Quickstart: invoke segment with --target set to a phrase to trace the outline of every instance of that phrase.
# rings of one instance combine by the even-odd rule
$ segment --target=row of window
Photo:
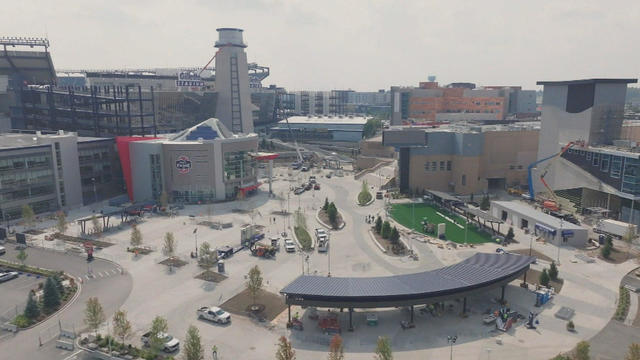
[[[442,171],[451,171],[452,169],[452,161],[448,160],[450,161],[440,161],[439,164],[439,170]],[[429,162],[427,161],[424,166],[425,167],[425,171],[437,171],[438,169],[438,162],[436,161]]]
[[[45,166],[49,166],[51,163],[51,155],[41,154],[43,155],[34,155],[16,158],[0,159],[0,171],[7,170],[18,170],[28,168],[33,168]]]
[[[590,152],[584,150],[574,149],[569,149],[568,153],[577,155],[581,156],[585,156],[587,162],[591,162],[591,165],[599,168],[600,171],[605,172],[609,172],[609,176],[613,178],[620,178],[622,172],[622,168],[623,158],[620,156]]]

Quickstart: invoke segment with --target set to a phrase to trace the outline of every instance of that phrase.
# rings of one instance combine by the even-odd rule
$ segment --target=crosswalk
[[[89,271],[82,278],[83,282],[94,281],[113,276],[122,274],[122,269],[118,267],[113,268],[99,271]]]

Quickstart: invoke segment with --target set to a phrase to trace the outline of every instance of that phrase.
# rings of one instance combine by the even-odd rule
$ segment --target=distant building
[[[292,136],[297,140],[317,140],[330,141],[357,142],[362,139],[364,126],[368,119],[362,116],[293,116],[285,120],[279,121],[277,126],[270,129],[274,136],[288,141]]]
[[[109,198],[124,192],[121,172],[115,151],[115,139],[78,137],[75,133],[66,133],[62,131],[55,133],[42,133],[38,131],[29,133],[8,133],[0,134],[0,219],[7,220],[21,217],[21,209],[23,205],[30,205],[36,213],[48,212],[60,209],[69,209]]]
[[[434,128],[407,127],[384,130],[382,145],[395,147],[398,153],[397,183],[403,192],[434,190],[465,195],[501,190],[511,186],[525,185],[527,181],[527,165],[534,161],[537,155],[539,123],[520,123],[516,125],[462,126],[443,126]]]
[[[505,120],[509,114],[523,114],[536,115],[535,91],[525,91],[518,87],[495,86],[476,89],[474,83],[453,83],[441,88],[437,82],[421,82],[419,87],[391,87],[392,125],[399,125],[413,123],[472,121],[496,121]]]

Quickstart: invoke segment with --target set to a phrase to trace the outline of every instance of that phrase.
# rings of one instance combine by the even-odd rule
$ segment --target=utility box
[[[217,268],[219,273],[225,273],[225,264],[223,260],[219,260],[217,264]]]

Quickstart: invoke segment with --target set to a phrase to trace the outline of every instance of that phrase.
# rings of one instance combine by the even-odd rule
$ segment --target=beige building
[[[514,125],[500,126],[455,126],[435,128],[393,128],[384,132],[383,145],[397,147],[399,152],[397,178],[402,191],[413,191],[434,190],[465,195],[502,190],[511,186],[525,186],[527,182],[527,166],[536,160],[539,128],[535,122]]]

